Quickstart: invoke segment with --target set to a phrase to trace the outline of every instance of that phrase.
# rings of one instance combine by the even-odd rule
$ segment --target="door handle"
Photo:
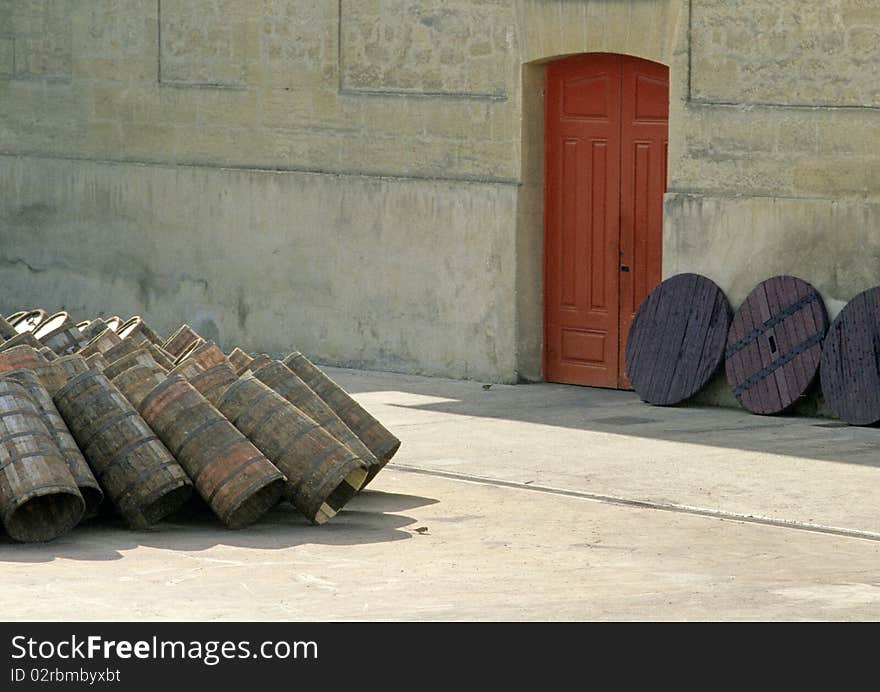
[[[628,272],[630,271],[630,267],[627,265],[620,265],[620,270],[623,272]]]

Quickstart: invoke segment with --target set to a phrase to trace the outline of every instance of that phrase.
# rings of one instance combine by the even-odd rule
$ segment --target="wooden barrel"
[[[182,363],[186,361],[192,361],[196,363],[204,369],[223,363],[228,363],[227,357],[213,341],[207,341],[200,343],[196,340],[181,356],[177,362]]]
[[[103,354],[122,341],[115,332],[108,326],[78,352],[84,358],[97,353]]]
[[[250,355],[238,347],[236,347],[228,354],[228,359],[234,370],[237,375],[241,375],[247,368],[250,363],[253,359]]]
[[[68,380],[72,377],[87,371],[89,367],[85,359],[79,354],[73,354],[61,357],[52,363],[61,372],[65,374]]]
[[[280,500],[286,483],[284,475],[231,423],[190,384],[180,376],[171,376],[153,389],[142,402],[140,409],[143,416],[190,475],[200,495],[228,528],[242,528],[255,522]]]
[[[183,377],[189,381],[204,372],[206,370],[202,366],[193,360],[188,359],[175,366],[169,371],[169,375],[178,375]]]
[[[35,365],[29,368],[39,379],[42,385],[51,396],[67,382],[71,376],[58,365],[58,360],[52,362]]]
[[[100,372],[90,370],[74,377],[55,394],[55,402],[107,496],[131,528],[146,528],[180,508],[192,495],[192,484],[181,467],[122,393]]]
[[[23,332],[3,342],[0,346],[0,351],[5,351],[20,346],[28,346],[38,351],[43,345],[35,339],[32,332]]]
[[[189,353],[207,343],[205,340],[199,337],[188,345],[179,356],[174,359],[175,364],[179,364],[186,359]]]
[[[237,378],[230,365],[223,363],[212,367],[188,378],[192,385],[215,406],[230,385],[236,382]],[[198,367],[195,363],[190,365]]]
[[[280,361],[272,361],[253,372],[255,377],[278,393],[321,426],[359,457],[368,468],[368,483],[383,466],[375,456],[339,417],[327,403],[322,399],[299,377]]]
[[[193,330],[189,325],[183,324],[173,333],[163,345],[163,348],[176,359],[195,341],[201,339],[200,335]]]
[[[108,367],[108,363],[101,353],[96,353],[89,356],[85,360],[86,364],[90,370],[91,369],[102,371]]]
[[[256,356],[250,361],[242,374],[252,374],[257,370],[273,362],[273,359],[269,355],[264,353]]]
[[[25,389],[36,406],[45,425],[50,433],[78,488],[85,504],[85,519],[96,515],[104,494],[63,419],[57,409],[50,394],[43,385],[37,374],[30,370],[18,370],[5,373],[1,376],[16,382]]]
[[[9,320],[12,325],[18,333],[32,332],[46,317],[46,312],[42,308],[25,312],[13,320]]]
[[[18,334],[14,328],[4,317],[0,316],[0,342],[4,341],[14,337]]]
[[[163,371],[153,357],[148,347],[145,345],[140,348],[136,349],[113,361],[104,369],[104,373],[107,378],[113,380],[120,373],[135,365],[144,365],[151,369]]]
[[[254,377],[247,374],[229,386],[217,404],[217,408],[288,478],[284,495],[311,521],[319,525],[334,516],[360,489],[366,480],[367,470],[362,461],[346,447],[280,395]]]
[[[141,316],[137,315],[132,317],[120,326],[117,332],[121,338],[125,339],[130,336],[135,336],[140,335],[151,343],[161,346],[163,341],[159,335],[148,326],[146,324]]]
[[[37,350],[30,346],[24,345],[13,347],[7,350],[0,351],[0,372],[9,371],[32,367],[47,364],[47,360]]]
[[[19,383],[5,377],[0,379],[0,515],[7,534],[16,541],[48,541],[69,531],[81,520],[85,509],[85,503],[69,470],[31,397]]]
[[[302,354],[294,351],[282,361],[288,367],[296,374],[331,407],[339,417],[362,441],[366,445],[379,461],[385,464],[391,459],[400,447],[400,441],[327,375]]]
[[[174,366],[174,360],[172,356],[160,346],[154,344],[150,344],[149,347],[151,354],[156,362],[164,369],[167,371],[171,370]]]
[[[38,351],[48,362],[51,362],[58,359],[59,356],[53,351],[49,347],[44,346],[38,349]]]
[[[76,352],[85,345],[86,341],[67,312],[62,311],[46,318],[34,331],[34,336],[39,342],[48,347],[58,355],[64,355]]]
[[[103,354],[108,363],[112,364],[116,361],[134,352],[143,348],[148,348],[150,342],[140,334],[135,334],[121,340],[122,341],[104,352]]]
[[[107,328],[107,324],[102,318],[95,318],[95,319],[78,323],[77,327],[83,335],[83,339],[88,343],[105,329]]]
[[[120,390],[135,408],[139,409],[142,401],[156,386],[165,380],[165,374],[155,365],[151,366],[143,363],[137,363],[117,374],[112,380],[113,384]]]

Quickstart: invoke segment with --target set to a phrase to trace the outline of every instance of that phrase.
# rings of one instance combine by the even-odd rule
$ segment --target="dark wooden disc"
[[[832,323],[823,345],[820,370],[822,390],[825,398],[834,415],[853,425],[870,425],[880,422],[880,287],[875,287],[857,295],[843,309]]]
[[[635,390],[645,402],[660,405],[672,405],[682,402],[696,393],[707,384],[721,363],[730,322],[730,308],[727,300],[720,288],[708,278],[695,274],[687,273],[674,276],[662,282],[641,304],[633,320],[627,341],[625,357],[628,376]]]
[[[805,394],[815,379],[819,366],[822,343],[828,328],[828,318],[822,298],[811,284],[792,276],[776,276],[761,283],[751,292],[735,314],[728,335],[725,357],[725,368],[728,383],[734,395],[747,410],[759,414],[775,414],[786,410]]]

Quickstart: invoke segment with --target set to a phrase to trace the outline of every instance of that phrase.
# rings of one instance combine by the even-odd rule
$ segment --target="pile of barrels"
[[[76,323],[65,311],[49,315],[41,309],[0,317],[0,519],[7,535],[16,542],[47,541],[72,530],[81,520],[113,512],[134,530],[150,527],[198,496],[226,527],[238,529],[254,523],[280,501],[289,501],[314,524],[324,524],[372,480],[397,451],[401,442],[326,374],[298,351],[279,361],[265,355],[252,356],[237,347],[228,354],[185,324],[164,340],[137,315],[124,322],[118,317]]]

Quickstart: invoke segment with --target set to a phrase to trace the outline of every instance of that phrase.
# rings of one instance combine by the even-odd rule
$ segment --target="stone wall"
[[[27,304],[95,310],[105,303],[120,313],[146,312],[168,328],[185,317],[213,324],[221,341],[278,351],[293,340],[324,362],[507,381],[541,378],[543,186],[543,64],[557,57],[584,52],[624,52],[671,66],[669,183],[665,219],[664,274],[700,270],[721,284],[735,307],[753,285],[773,272],[795,273],[817,285],[833,311],[879,276],[880,105],[877,79],[880,9],[873,0],[768,3],[757,0],[158,0],[0,0],[0,277],[10,289],[0,296],[0,310]],[[261,282],[250,284],[234,262],[244,256],[251,268],[269,267]],[[111,268],[107,244],[119,248]],[[74,238],[80,249],[61,246]]]

